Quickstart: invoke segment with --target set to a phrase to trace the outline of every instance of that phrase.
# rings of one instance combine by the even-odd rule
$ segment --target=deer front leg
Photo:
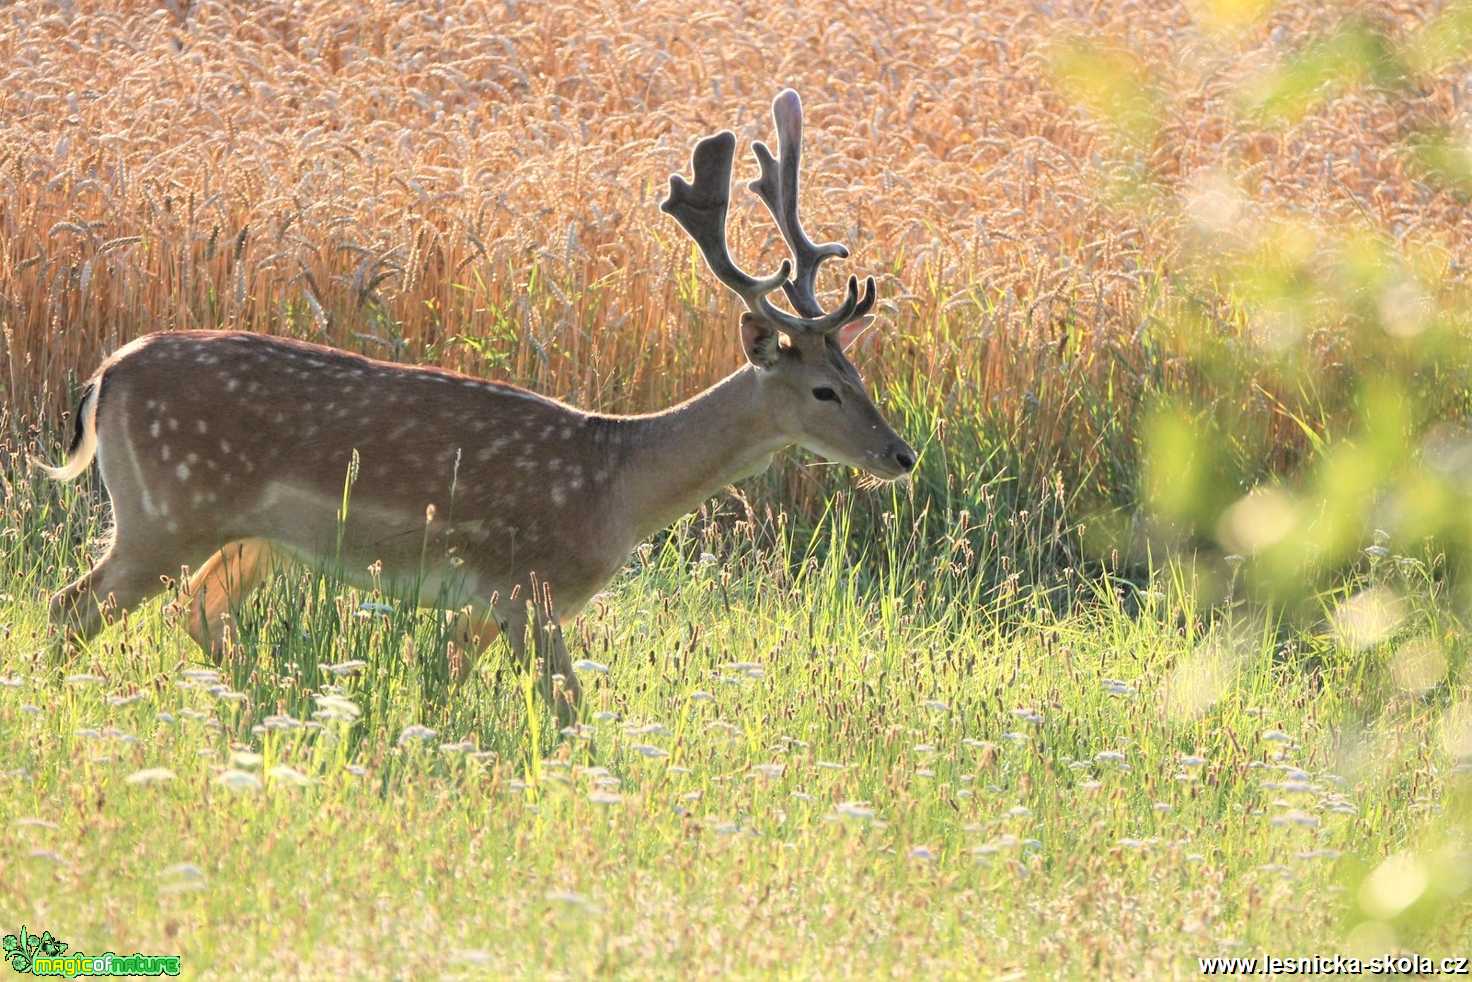
[[[520,664],[539,670],[538,686],[543,698],[553,707],[560,725],[565,727],[577,722],[577,709],[580,699],[580,688],[566,646],[561,627],[554,618],[539,611],[533,614],[529,605],[510,604],[510,609],[501,612],[500,627]]]
[[[547,643],[543,663],[550,666],[548,678],[552,684],[553,694],[560,724],[566,726],[576,723],[581,699],[581,689],[566,644],[561,624],[553,619],[546,628]],[[562,677],[560,683],[554,682],[553,675]]]
[[[456,683],[463,682],[488,646],[494,641],[501,632],[500,621],[495,613],[473,608],[466,608],[449,613],[449,637],[452,647],[451,669]]]
[[[271,544],[264,539],[247,539],[228,544],[212,555],[191,579],[184,592],[186,629],[209,658],[218,664],[235,632],[233,613],[270,574],[277,563]]]

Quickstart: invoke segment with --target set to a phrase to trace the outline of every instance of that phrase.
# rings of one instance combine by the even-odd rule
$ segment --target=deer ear
[[[758,368],[769,369],[776,365],[780,357],[780,334],[773,326],[750,312],[742,313],[740,325],[743,350],[749,362]]]
[[[841,350],[847,351],[865,332],[874,319],[870,314],[851,321],[838,329],[836,337]]]

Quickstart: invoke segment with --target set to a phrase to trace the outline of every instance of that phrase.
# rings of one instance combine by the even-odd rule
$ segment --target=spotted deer
[[[700,140],[692,152],[693,184],[674,174],[662,208],[691,236],[715,277],[741,298],[740,338],[748,363],[703,392],[667,410],[642,416],[590,413],[524,389],[443,370],[384,362],[328,347],[247,333],[194,331],[155,334],[135,340],[105,360],[85,387],[68,456],[62,467],[39,466],[57,481],[77,478],[96,456],[112,508],[115,534],[100,562],[51,598],[52,618],[76,638],[90,638],[112,612],[134,608],[189,566],[181,597],[189,633],[208,654],[218,659],[238,607],[281,557],[338,567],[349,581],[413,584],[420,604],[459,610],[455,631],[474,653],[503,634],[519,659],[541,655],[543,689],[564,720],[573,717],[579,693],[561,629],[620,568],[637,544],[726,485],[766,469],[775,453],[792,443],[890,481],[912,470],[916,455],[882,418],[844,351],[875,303],[875,285],[850,276],[843,302],[825,312],[814,293],[820,263],[849,254],[842,244],[810,242],[797,216],[802,113],[798,94],[786,89],[773,102],[780,157],[754,143],[761,176],[749,186],[770,211],[792,255],[771,275],[755,278],[733,263],[725,238],[735,137],[728,131]],[[345,477],[355,457],[357,477],[343,515]],[[781,287],[794,313],[775,307],[768,296]]]

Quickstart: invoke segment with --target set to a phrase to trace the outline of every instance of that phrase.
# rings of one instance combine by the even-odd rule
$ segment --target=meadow
[[[1472,9],[1456,3],[1165,2],[722,5],[546,3],[154,5],[67,1],[0,8],[0,934],[49,931],[74,951],[181,954],[187,976],[399,977],[772,976],[1194,977],[1209,956],[1472,955],[1472,678],[1465,627],[1472,520],[1468,50]],[[885,413],[922,455],[912,480],[878,487],[798,450],[643,545],[569,635],[586,695],[580,727],[563,734],[499,645],[464,684],[453,683],[444,625],[392,596],[346,588],[329,569],[284,572],[242,611],[240,641],[219,666],[202,662],[166,597],[58,660],[44,601],[99,549],[108,521],[97,475],[67,486],[38,479],[26,458],[60,456],[80,384],[105,353],[154,329],[229,328],[284,334],[517,383],[599,411],[646,411],[684,399],[737,366],[736,310],[658,203],[697,138],[729,126],[741,143],[737,180],[756,176],[745,144],[770,136],[769,100],[790,84],[807,106],[803,216],[816,238],[841,238],[880,283],[879,318],[854,355]],[[765,213],[741,191],[732,215],[733,251],[754,269],[783,248]]]

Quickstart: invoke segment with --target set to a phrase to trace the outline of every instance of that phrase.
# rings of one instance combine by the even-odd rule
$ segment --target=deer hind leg
[[[88,641],[104,627],[107,612],[128,612],[164,589],[164,577],[178,575],[181,565],[188,561],[178,543],[166,538],[127,537],[119,530],[108,550],[89,572],[50,597],[51,621],[73,641]]]
[[[275,552],[268,540],[252,538],[229,543],[213,554],[190,579],[183,596],[186,630],[207,656],[218,663],[235,633],[234,614],[248,597],[271,574],[277,563]]]

